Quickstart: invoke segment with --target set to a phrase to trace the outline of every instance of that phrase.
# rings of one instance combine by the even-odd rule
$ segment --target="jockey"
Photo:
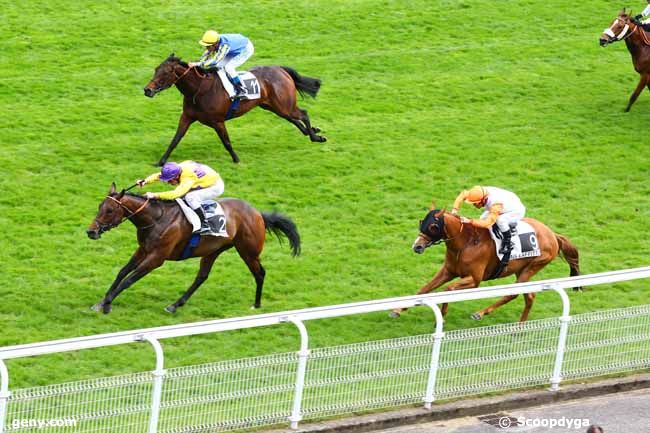
[[[465,190],[460,193],[453,204],[452,214],[457,215],[460,207],[463,201],[473,204],[477,208],[486,208],[479,220],[461,217],[461,221],[465,223],[469,223],[477,227],[489,228],[496,224],[502,235],[502,245],[498,254],[505,254],[511,250],[513,246],[511,239],[516,230],[517,222],[525,216],[525,207],[517,196],[512,192],[499,188],[488,186],[484,187],[480,186],[475,186],[469,190]]]
[[[150,199],[173,200],[184,196],[185,201],[196,213],[199,217],[202,227],[206,221],[206,218],[201,203],[206,200],[213,200],[223,194],[224,190],[224,183],[219,174],[211,168],[205,165],[190,160],[179,163],[171,162],[165,163],[160,172],[152,174],[145,179],[140,179],[135,182],[140,187],[153,182],[160,181],[176,186],[175,190],[158,193],[147,192],[145,196]]]
[[[634,17],[637,22],[646,30],[650,30],[650,0],[647,1],[648,4],[641,13],[642,14],[637,15]]]
[[[233,84],[237,93],[232,99],[240,99],[246,94],[245,89],[235,69],[242,64],[253,55],[254,51],[253,45],[249,39],[240,34],[220,34],[213,30],[207,30],[198,44],[206,47],[206,51],[201,55],[198,62],[190,62],[189,67],[198,66],[207,70],[215,70],[223,68],[229,79]]]

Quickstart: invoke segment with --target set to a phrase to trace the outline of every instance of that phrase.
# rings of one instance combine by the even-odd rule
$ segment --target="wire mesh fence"
[[[184,367],[167,370],[164,377],[157,432],[165,433],[191,433],[225,431],[286,423],[292,413],[298,358],[297,353],[283,353],[253,358]],[[306,419],[421,402],[432,370],[431,356],[434,339],[431,334],[316,349],[309,354],[301,404],[301,416]],[[446,332],[442,341],[439,363],[433,371],[437,378],[434,394],[436,400],[523,387],[549,384],[557,352],[560,320],[552,318],[523,323],[500,325]],[[149,431],[152,401],[153,376],[149,372],[17,390],[9,398],[5,432],[65,432],[61,427],[39,427],[20,425],[21,420],[74,420],[69,432],[106,432],[144,433]],[[650,305],[574,316],[570,322],[562,374],[565,379],[575,379],[635,369],[650,368]]]

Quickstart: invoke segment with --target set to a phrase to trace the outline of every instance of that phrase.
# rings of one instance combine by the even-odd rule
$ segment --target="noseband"
[[[626,21],[619,17],[617,17],[614,23],[621,22],[625,24],[624,28],[620,31],[618,35],[617,35],[612,31],[611,26],[609,28],[605,29],[603,33],[613,39],[617,41],[625,40],[634,34],[638,30],[638,26],[635,22],[635,27],[632,31],[628,33],[630,26]]]

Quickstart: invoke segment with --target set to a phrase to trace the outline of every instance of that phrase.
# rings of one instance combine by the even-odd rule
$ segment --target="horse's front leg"
[[[226,127],[224,122],[216,122],[213,127],[215,131],[216,131],[222,142],[224,147],[229,153],[234,163],[238,163],[240,161],[239,158],[233,149],[228,135]]]
[[[114,281],[106,293],[105,297],[118,286],[118,285],[129,273],[135,269],[142,259],[144,255],[142,249],[138,248],[132,256],[129,261],[118,273]],[[103,305],[104,299],[90,308],[96,311],[102,311],[104,304]]]
[[[114,288],[108,291],[105,297],[101,302],[102,306],[102,310],[104,314],[108,314],[112,309],[112,301],[124,290],[132,285],[140,279],[164,263],[164,258],[159,255],[147,257],[139,263],[130,275],[123,280]]]
[[[473,288],[477,287],[481,283],[476,281],[474,277],[470,276],[460,278],[462,279],[457,282],[449,285],[444,291],[452,291],[469,288]],[[448,309],[448,303],[444,303],[441,310],[443,316],[447,315]]]
[[[160,166],[164,165],[174,149],[183,137],[192,123],[196,120],[191,118],[183,112],[179,120],[179,124],[176,133],[164,154],[156,165]]]
[[[434,277],[431,281],[418,290],[417,294],[423,294],[427,293],[436,288],[437,288],[456,277],[456,275],[452,273],[448,270],[446,266],[443,266]],[[406,310],[406,308],[399,308],[394,310],[390,313],[390,317],[394,318],[399,317],[402,312]]]
[[[215,261],[219,255],[221,251],[218,251],[207,256],[205,256],[201,259],[199,271],[193,283],[183,295],[174,303],[166,307],[165,310],[170,313],[175,313],[178,307],[180,307],[184,305],[194,293],[208,277]]]
[[[647,85],[650,80],[650,74],[646,75],[641,75],[640,80],[636,88],[630,98],[627,106],[625,110],[625,112],[629,112],[631,108],[631,107],[638,97],[642,91],[645,86]]]

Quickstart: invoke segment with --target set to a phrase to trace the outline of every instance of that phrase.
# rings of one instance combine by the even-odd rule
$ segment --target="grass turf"
[[[277,209],[295,219],[303,239],[303,256],[292,260],[288,248],[269,237],[262,259],[267,271],[262,313],[412,294],[440,267],[445,249],[436,247],[417,257],[409,248],[432,197],[448,208],[459,190],[477,183],[501,186],[519,193],[529,214],[570,238],[579,249],[584,274],[646,265],[650,247],[646,234],[650,203],[647,179],[650,156],[642,127],[650,118],[650,97],[645,91],[628,114],[621,112],[638,79],[623,43],[599,49],[596,37],[618,12],[605,0],[590,5],[591,14],[579,14],[568,0],[520,1],[267,1],[216,5],[203,2],[66,2],[45,0],[38,3],[15,2],[2,7],[0,93],[3,115],[0,190],[0,264],[0,346],[147,327],[253,314],[254,281],[234,250],[219,258],[208,281],[175,316],[162,311],[189,286],[198,268],[198,260],[166,264],[121,294],[108,317],[91,311],[135,248],[135,230],[127,223],[92,243],[84,234],[112,180],[122,187],[150,173],[175,131],[182,101],[176,89],[169,89],[151,101],[141,94],[155,67],[172,51],[189,61],[201,53],[196,41],[207,27],[248,35],[257,51],[245,66],[279,63],[324,80],[318,99],[299,102],[329,139],[325,144],[311,143],[287,122],[259,109],[226,125],[242,163],[234,166],[213,131],[195,123],[172,156],[172,160],[195,159],[215,167],[226,180],[226,195],[245,199],[261,210]],[[12,388],[154,368],[148,347],[130,346],[11,361]],[[290,326],[164,341],[169,366],[297,349],[298,335]],[[417,309],[394,321],[382,313],[308,323],[313,347],[431,332],[431,312]],[[575,313],[646,303],[648,282],[599,286],[571,298]],[[450,329],[516,321],[524,303],[518,299],[478,324],[468,316],[489,300],[452,305],[445,326]],[[538,295],[530,319],[559,315],[561,303],[553,293]],[[568,275],[568,265],[558,260],[538,275],[538,279]],[[463,208],[465,215],[476,216],[474,209]]]

